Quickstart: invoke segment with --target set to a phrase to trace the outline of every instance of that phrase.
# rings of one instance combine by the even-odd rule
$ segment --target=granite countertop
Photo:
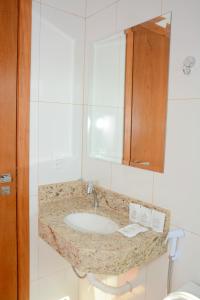
[[[163,254],[167,251],[167,247],[164,242],[169,228],[169,213],[167,210],[159,209],[166,212],[166,219],[164,233],[161,234],[150,231],[140,234],[133,238],[128,238],[117,232],[111,234],[105,235],[93,233],[85,233],[77,231],[64,223],[64,217],[73,212],[87,212],[96,213],[110,218],[122,227],[128,224],[128,212],[127,208],[129,203],[134,201],[127,197],[99,188],[99,193],[100,207],[95,210],[92,206],[92,198],[81,193],[81,187],[78,193],[65,193],[65,189],[58,185],[52,185],[50,186],[45,186],[40,189],[40,197],[39,232],[40,236],[74,267],[78,270],[85,273],[89,272],[99,274],[111,274],[115,275],[123,273],[134,267],[143,265],[155,259]],[[113,205],[115,198],[115,205]]]

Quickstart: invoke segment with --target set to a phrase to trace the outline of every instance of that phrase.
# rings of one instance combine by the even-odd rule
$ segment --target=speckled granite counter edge
[[[155,259],[163,254],[167,251],[167,247],[164,242],[166,236],[169,229],[170,219],[170,212],[167,210],[148,203],[125,196],[111,191],[98,186],[96,186],[97,195],[102,206],[106,206],[113,210],[113,212],[120,212],[128,215],[128,207],[129,203],[139,203],[144,206],[158,210],[165,213],[166,215],[165,225],[163,234],[157,237],[155,241],[150,241],[146,247],[151,249],[142,249],[143,253],[136,258],[134,251],[130,251],[126,253],[120,253],[120,251],[114,253],[103,253],[103,251],[96,251],[96,249],[91,253],[86,249],[80,249],[74,246],[70,240],[66,240],[49,226],[49,224],[39,221],[39,228],[40,236],[61,255],[69,262],[83,272],[90,272],[102,274],[111,274],[116,275],[127,271],[131,268],[140,266]],[[70,182],[53,184],[41,186],[39,188],[39,195],[40,207],[44,206],[48,211],[48,206],[52,203],[58,201],[66,201],[78,197],[86,197],[86,182],[80,181],[72,181]],[[109,258],[106,265],[103,263],[104,255]],[[91,257],[97,260],[91,266]]]

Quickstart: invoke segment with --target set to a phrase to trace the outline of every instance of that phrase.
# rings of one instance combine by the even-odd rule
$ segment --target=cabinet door
[[[135,27],[134,26],[133,51],[133,78],[132,101],[132,120],[130,165],[133,166],[156,171],[163,172],[164,164],[165,134],[166,115],[167,105],[168,62],[169,56],[169,38],[167,32],[163,31],[156,31],[154,27],[149,29],[144,26],[140,25]]]

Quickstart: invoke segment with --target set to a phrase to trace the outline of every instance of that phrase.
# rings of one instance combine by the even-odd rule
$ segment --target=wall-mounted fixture
[[[183,72],[185,75],[189,75],[191,72],[191,70],[194,66],[196,62],[196,61],[195,57],[191,56],[188,56],[188,58],[187,56],[183,62]]]
[[[166,241],[170,241],[169,260],[168,274],[167,283],[167,293],[171,293],[172,274],[173,266],[174,261],[178,259],[179,256],[178,243],[180,239],[181,238],[185,237],[185,233],[184,230],[180,229],[173,229],[175,230],[170,230],[167,236]],[[178,297],[177,300],[179,299]]]

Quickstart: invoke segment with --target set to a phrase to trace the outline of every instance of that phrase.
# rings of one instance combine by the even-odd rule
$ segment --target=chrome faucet
[[[94,202],[94,208],[98,208],[99,206],[99,201],[97,195],[97,193],[94,186],[93,182],[89,181],[91,182],[88,182],[87,189],[87,194],[93,194]]]

